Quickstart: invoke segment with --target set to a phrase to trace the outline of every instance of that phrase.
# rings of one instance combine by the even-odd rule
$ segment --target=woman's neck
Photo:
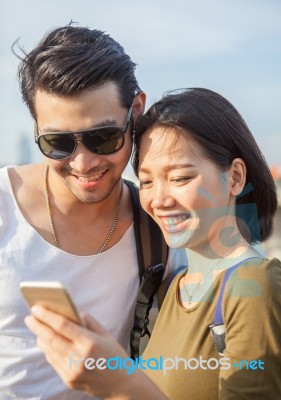
[[[243,241],[238,243],[235,247],[230,248],[220,257],[211,257],[204,255],[197,251],[191,249],[187,249],[188,265],[187,273],[183,276],[179,284],[179,296],[181,304],[186,308],[193,307],[199,300],[200,302],[202,298],[209,289],[218,275],[223,271],[242,261],[252,257],[262,257],[262,253],[246,242]]]
[[[188,273],[196,273],[200,272],[204,274],[210,271],[218,272],[229,268],[233,265],[246,259],[252,257],[263,257],[261,248],[254,247],[245,241],[242,241],[231,247],[230,248],[220,249],[219,254],[214,254],[210,255],[210,252],[202,252],[192,249],[186,249],[188,260]]]

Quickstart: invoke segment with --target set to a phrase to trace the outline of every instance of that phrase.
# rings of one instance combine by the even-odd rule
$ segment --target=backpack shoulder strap
[[[140,204],[138,187],[132,182],[127,180],[123,180],[130,190],[133,208],[134,226],[134,231],[136,240],[137,254],[139,269],[139,273],[140,281],[145,270],[153,265],[160,263],[166,264],[168,256],[168,247],[165,241],[160,228],[155,222],[143,209]]]
[[[168,256],[168,247],[164,239],[161,231],[159,227],[147,213],[141,208],[139,197],[139,191],[136,185],[132,181],[124,180],[125,184],[129,187],[132,201],[134,221],[134,229],[136,244],[139,271],[140,287],[135,308],[134,325],[131,334],[130,344],[131,348],[131,355],[135,360],[139,355],[140,338],[146,334],[150,335],[147,326],[149,322],[148,316],[151,308],[154,296],[163,278]]]
[[[250,260],[256,258],[260,257],[250,257],[234,265],[226,270],[220,291],[218,299],[215,310],[213,322],[209,327],[212,338],[216,348],[220,355],[222,355],[225,348],[225,327],[222,312],[222,303],[226,285],[233,271],[237,269],[240,265]]]

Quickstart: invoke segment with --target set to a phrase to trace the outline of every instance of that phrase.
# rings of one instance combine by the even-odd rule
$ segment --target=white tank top
[[[89,256],[79,256],[70,254],[46,242],[26,220],[19,209],[12,190],[6,166],[0,170],[0,400],[85,400],[90,398],[80,392],[68,389],[45,359],[43,353],[37,348],[35,337],[24,325],[24,318],[30,313],[20,293],[19,286],[20,282],[33,280],[38,281],[60,281],[69,291],[78,309],[82,312],[90,313],[107,328],[126,349],[128,345],[130,332],[133,322],[135,301],[139,286],[138,270],[133,225],[127,230],[119,242],[103,253]],[[181,253],[180,258],[172,256],[177,265],[182,264],[183,260]]]

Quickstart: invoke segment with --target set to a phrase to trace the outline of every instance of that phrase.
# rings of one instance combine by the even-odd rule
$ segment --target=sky
[[[160,98],[163,93],[171,89],[191,87],[204,87],[217,91],[231,101],[245,119],[270,165],[281,165],[280,151],[281,147],[281,0],[175,0],[171,1],[155,0],[136,1],[132,0],[80,0],[79,2],[70,0],[9,0],[0,0],[0,102],[1,106],[0,135],[2,142],[0,148],[0,165],[21,163],[26,161],[22,155],[30,153],[31,162],[41,161],[41,155],[33,140],[33,124],[28,110],[22,101],[17,80],[17,72],[18,60],[11,51],[11,45],[18,38],[26,51],[30,51],[47,31],[54,27],[66,25],[72,20],[80,25],[104,31],[120,42],[137,66],[136,74],[141,88],[147,93],[147,107]]]

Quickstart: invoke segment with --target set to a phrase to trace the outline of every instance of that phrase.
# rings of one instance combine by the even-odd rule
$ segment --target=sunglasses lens
[[[116,152],[121,149],[124,143],[124,136],[123,132],[119,129],[114,127],[107,127],[103,128],[89,131],[83,133],[83,142],[88,149],[93,152],[97,154],[111,154]]]
[[[121,129],[114,127],[106,127],[93,130],[82,132],[82,142],[91,152],[98,154],[111,154],[116,152],[121,149],[124,143],[124,135]],[[65,159],[71,156],[75,150],[76,146],[76,138],[71,134],[60,133],[62,134],[53,133],[40,135],[38,138],[38,145],[43,154],[48,157],[56,160]]]
[[[44,155],[50,158],[59,160],[60,159],[64,159],[70,156],[73,152],[75,148],[75,141],[72,136],[56,134],[47,134],[39,136],[38,141],[39,146],[41,150]]]

